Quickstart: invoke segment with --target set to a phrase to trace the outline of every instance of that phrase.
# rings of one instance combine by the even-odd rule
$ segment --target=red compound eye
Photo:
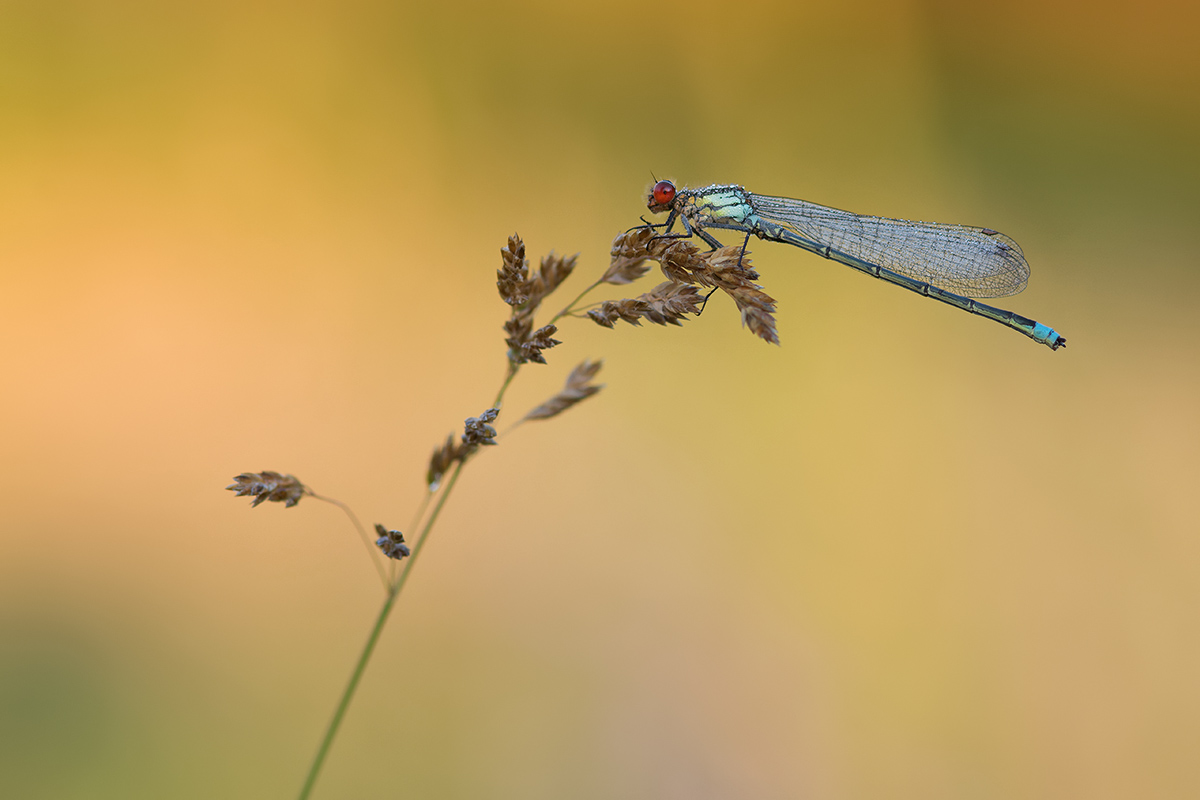
[[[656,205],[667,205],[671,203],[675,197],[676,191],[674,184],[669,181],[663,180],[655,184],[652,190],[652,197]]]

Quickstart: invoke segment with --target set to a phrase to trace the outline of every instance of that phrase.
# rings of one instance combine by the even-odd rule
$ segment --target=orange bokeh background
[[[1200,580],[1200,466],[1200,225],[1200,14],[1193,3],[677,3],[178,3],[15,0],[0,7],[0,547],[0,797],[276,797],[295,793],[383,595],[353,531],[330,505],[250,507],[222,489],[238,471],[279,469],[395,528],[408,526],[431,448],[489,404],[504,373],[503,306],[494,287],[499,248],[516,229],[532,253],[580,252],[580,266],[555,309],[604,269],[612,236],[637,222],[652,172],[691,185],[720,181],[872,214],[992,226],[1020,241],[1034,269],[1029,289],[998,304],[1061,330],[1070,345],[1055,354],[1004,328],[924,300],[790,247],[751,242],[764,286],[779,302],[780,348],[753,339],[724,297],[679,329],[564,323],[549,365],[524,369],[505,403],[513,418],[554,392],[575,362],[604,357],[606,390],[558,419],[522,427],[470,464],[392,618],[318,787],[316,797],[557,798],[1185,797],[1200,794]]]

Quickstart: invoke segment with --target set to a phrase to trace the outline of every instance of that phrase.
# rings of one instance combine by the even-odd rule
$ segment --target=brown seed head
[[[523,243],[515,233],[502,251],[502,267],[497,273],[497,284],[502,298],[513,307],[510,319],[504,324],[509,362],[514,366],[529,362],[546,363],[541,351],[560,343],[550,337],[556,329],[548,325],[534,332],[534,316],[542,301],[560,285],[574,271],[578,256],[563,257],[551,254],[543,258],[536,274],[529,274]]]
[[[533,321],[532,316],[519,313],[514,307],[514,315],[503,324],[508,336],[505,340],[509,347],[508,356],[511,362],[515,364],[522,364],[529,360],[523,349],[525,344],[529,341],[533,334]]]
[[[646,311],[646,303],[636,297],[617,301],[605,301],[600,307],[587,312],[587,316],[598,324],[612,329],[616,321],[623,320],[633,325],[640,326],[640,320]]]
[[[557,330],[556,325],[550,324],[543,327],[532,333],[527,340],[521,347],[522,360],[545,364],[546,362],[540,351],[559,345],[561,341],[551,338]]]
[[[529,298],[529,283],[528,266],[525,256],[525,246],[519,235],[514,233],[509,239],[507,245],[501,250],[502,266],[497,272],[497,286],[502,299],[511,306],[523,305]]]
[[[702,293],[692,284],[666,281],[636,298],[604,302],[599,307],[588,312],[588,317],[602,326],[612,328],[617,320],[622,320],[634,325],[640,325],[643,319],[659,325],[669,324],[680,325],[685,315],[698,313],[703,297]]]
[[[578,258],[578,254],[567,257],[558,256],[552,253],[541,259],[539,271],[536,279],[539,298],[544,298],[554,291],[574,271]]]
[[[604,387],[590,382],[602,366],[602,361],[589,361],[585,360],[574,369],[567,378],[564,388],[559,393],[528,413],[523,419],[528,420],[547,419],[556,415],[577,403],[595,394]]]
[[[480,445],[496,445],[494,439],[498,432],[489,424],[497,418],[499,412],[499,408],[490,408],[477,417],[465,420],[465,430],[462,438],[463,450],[469,450],[467,455]]]
[[[282,474],[272,471],[264,471],[257,473],[242,473],[234,478],[235,482],[225,488],[235,492],[236,496],[250,495],[255,497],[251,505],[255,507],[265,501],[285,503],[285,507],[295,506],[304,494],[311,493],[295,476]]]
[[[696,282],[689,277],[698,272],[703,272],[707,266],[705,258],[695,244],[690,241],[681,239],[660,239],[650,241],[649,248],[652,258],[658,261],[665,276],[670,280],[681,282]]]
[[[431,457],[427,473],[427,485],[432,488],[439,484],[442,478],[452,465],[461,458],[461,450],[458,437],[451,433],[441,447],[435,449]]]
[[[627,284],[644,276],[651,268],[647,262],[651,257],[647,247],[654,233],[650,228],[637,228],[618,235],[613,242],[609,267],[601,278],[602,282],[619,285]]]
[[[661,240],[652,241],[649,247],[668,278],[682,282],[719,288],[731,297],[741,312],[743,323],[755,335],[771,343],[779,344],[774,316],[777,302],[756,283],[760,276],[752,267],[748,255],[738,246],[727,246],[705,254],[687,240]]]
[[[670,281],[661,283],[648,293],[641,295],[638,299],[646,303],[646,309],[642,316],[653,323],[680,325],[685,315],[698,313],[703,299],[702,293],[692,284]]]
[[[706,255],[706,268],[693,276],[698,283],[718,287],[732,298],[741,312],[743,324],[755,335],[770,343],[779,344],[775,321],[776,301],[755,282],[760,276],[752,268],[748,259],[736,245],[721,248]]]
[[[374,525],[377,536],[376,545],[388,558],[399,560],[409,556],[411,552],[405,541],[403,534],[396,530],[390,530],[378,523]]]
[[[449,435],[443,445],[435,449],[431,456],[426,477],[427,485],[432,489],[436,489],[444,475],[456,463],[464,462],[482,446],[495,445],[496,429],[489,424],[496,419],[499,413],[499,408],[490,408],[477,417],[466,419],[464,432],[457,440],[454,434]]]

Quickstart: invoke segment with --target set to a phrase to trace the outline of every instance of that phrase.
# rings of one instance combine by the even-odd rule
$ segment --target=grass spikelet
[[[378,523],[374,526],[377,537],[375,544],[388,559],[400,560],[411,555],[411,551],[405,542],[403,534],[397,530],[390,530]]]
[[[578,254],[563,258],[552,253],[541,259],[539,270],[535,280],[535,293],[540,299],[549,295],[571,275],[577,263]]]
[[[653,259],[659,262],[663,274],[670,280],[681,282],[695,282],[692,276],[705,270],[707,265],[705,257],[693,242],[681,239],[660,239],[649,242],[649,250]]]
[[[532,333],[521,347],[521,354],[524,360],[543,364],[547,363],[540,352],[562,343],[551,336],[557,332],[557,326],[549,324]]]
[[[499,409],[494,407],[488,409],[477,417],[468,418],[465,422],[465,430],[462,436],[463,454],[459,456],[460,460],[464,459],[480,446],[495,445],[496,429],[489,424],[496,419],[499,413]]]
[[[743,324],[755,335],[770,343],[779,344],[775,321],[776,301],[755,282],[760,276],[751,268],[749,258],[736,246],[726,246],[706,255],[706,268],[694,275],[697,282],[719,288],[731,297],[741,312]]]
[[[646,305],[643,317],[653,323],[680,325],[687,314],[698,314],[704,297],[694,285],[672,281],[665,281],[657,286],[648,293],[641,295],[638,299]]]
[[[775,319],[776,301],[757,284],[760,275],[752,268],[748,255],[738,246],[726,246],[705,254],[689,241],[659,239],[650,243],[649,249],[653,257],[659,261],[664,275],[675,281],[718,288],[730,296],[741,312],[743,324],[755,335],[770,343],[779,344]]]
[[[601,282],[617,285],[629,284],[642,277],[652,268],[648,262],[650,258],[647,246],[653,236],[653,230],[646,228],[637,228],[619,235],[613,239],[610,265],[602,277]]]
[[[511,317],[504,324],[510,369],[529,362],[546,364],[542,351],[562,343],[551,337],[558,329],[552,324],[534,330],[534,316],[542,301],[560,286],[573,271],[579,255],[564,257],[551,254],[542,258],[538,272],[530,276],[523,241],[514,233],[501,251],[503,265],[497,272],[497,285],[502,299],[512,307]]]
[[[606,301],[597,308],[587,312],[587,316],[600,325],[610,328],[614,327],[616,321],[622,320],[634,325],[640,325],[643,319],[656,324],[680,325],[687,314],[697,314],[704,297],[694,285],[672,281],[662,282],[649,292],[633,298],[616,301]]]
[[[591,384],[592,380],[603,365],[603,361],[593,361],[585,360],[572,371],[567,379],[563,390],[527,414],[523,420],[548,419],[557,415],[579,402],[597,393],[603,388],[603,384]]]
[[[235,492],[236,496],[255,496],[250,506],[255,507],[265,501],[285,503],[285,507],[295,506],[300,500],[302,496],[310,492],[295,476],[282,474],[272,471],[264,471],[257,473],[242,473],[234,478],[234,483],[225,488]]]
[[[642,300],[635,298],[616,301],[605,301],[598,308],[587,311],[587,316],[598,324],[608,328],[613,328],[616,321],[622,320],[636,326],[640,326],[640,320],[646,310],[646,304]]]
[[[459,439],[451,432],[447,438],[444,444],[432,453],[427,471],[426,482],[428,487],[435,488],[439,485],[442,478],[452,465],[458,461],[460,457]]]
[[[442,479],[455,463],[464,462],[482,446],[495,445],[496,430],[491,424],[498,417],[499,409],[494,407],[488,409],[478,417],[467,418],[464,425],[464,432],[460,438],[451,433],[442,445],[434,450],[431,455],[426,475],[426,484],[431,489],[437,489]]]
[[[505,341],[509,348],[508,357],[512,364],[523,364],[530,360],[524,349],[533,334],[533,321],[532,316],[514,312],[513,316],[503,324],[507,335]]]
[[[507,244],[501,251],[503,265],[497,272],[497,287],[504,302],[515,307],[528,302],[530,293],[528,266],[525,256],[525,246],[519,235],[514,233],[509,239]]]

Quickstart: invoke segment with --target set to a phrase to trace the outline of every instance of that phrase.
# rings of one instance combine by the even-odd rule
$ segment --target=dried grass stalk
[[[567,379],[563,390],[527,414],[523,420],[532,420],[547,419],[555,416],[581,401],[599,392],[605,386],[590,383],[603,365],[603,361],[593,361],[585,360],[572,371]]]
[[[578,256],[563,257],[551,254],[542,259],[537,274],[530,275],[524,245],[518,234],[513,234],[501,252],[503,265],[497,272],[497,286],[501,296],[512,308],[511,318],[504,323],[509,362],[514,366],[530,362],[546,363],[541,351],[562,343],[550,337],[557,330],[552,324],[533,331],[534,317],[542,301],[562,284],[575,268]]]

